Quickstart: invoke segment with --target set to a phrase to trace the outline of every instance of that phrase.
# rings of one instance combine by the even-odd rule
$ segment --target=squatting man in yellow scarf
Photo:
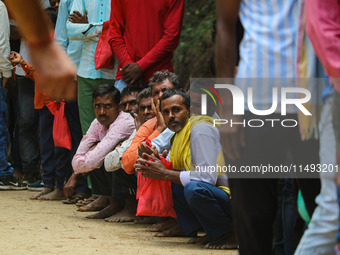
[[[174,208],[177,215],[177,222],[186,234],[193,237],[188,243],[206,244],[206,248],[218,249],[235,248],[235,243],[231,244],[234,240],[234,236],[232,230],[232,223],[230,203],[230,195],[227,178],[225,174],[219,174],[215,168],[217,164],[224,164],[223,154],[221,149],[220,136],[217,128],[212,125],[213,121],[211,117],[194,115],[190,117],[190,97],[188,93],[182,90],[176,89],[170,89],[165,92],[161,98],[160,109],[167,127],[175,133],[171,140],[170,160],[173,164],[174,171],[167,169],[162,163],[158,157],[159,153],[155,148],[150,148],[149,152],[143,154],[143,158],[138,159],[135,167],[137,171],[141,172],[143,176],[159,180],[167,180],[172,182],[172,192],[174,204]],[[197,231],[203,230],[207,233],[205,236],[197,237]],[[152,158],[153,162],[147,161]]]

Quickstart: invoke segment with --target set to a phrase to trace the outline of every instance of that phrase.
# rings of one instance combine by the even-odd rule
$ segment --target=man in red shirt
[[[183,19],[184,7],[184,0],[111,0],[110,31],[110,37],[109,42],[119,62],[116,79],[116,87],[123,88],[129,85],[139,83],[148,83],[150,79],[156,71],[168,70],[172,72],[173,68],[171,62],[173,56],[173,52],[178,46]]]

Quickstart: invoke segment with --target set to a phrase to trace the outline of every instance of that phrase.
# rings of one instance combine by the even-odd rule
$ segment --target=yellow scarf
[[[191,160],[190,141],[190,137],[191,129],[197,124],[203,122],[213,125],[213,118],[206,116],[201,116],[193,115],[188,121],[182,130],[174,135],[172,138],[173,141],[171,147],[170,156],[170,160],[173,164],[173,169],[180,169],[185,168],[186,171],[196,169]],[[217,158],[216,163],[222,168],[225,164],[224,157],[221,149]],[[222,174],[219,171],[218,174]]]

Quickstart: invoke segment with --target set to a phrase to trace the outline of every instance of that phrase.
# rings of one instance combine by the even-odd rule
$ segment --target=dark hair
[[[160,102],[160,106],[162,102],[162,101],[175,95],[180,95],[183,99],[183,101],[188,111],[190,108],[190,97],[189,93],[183,90],[174,88],[175,89],[170,89],[165,91],[162,96]]]
[[[58,16],[57,11],[55,8],[49,7],[45,9],[45,12],[52,23],[54,27],[56,25],[57,17]]]
[[[118,89],[111,84],[101,84],[95,89],[92,95],[92,98],[93,100],[98,97],[103,97],[107,95],[111,95],[113,99],[117,106],[120,102],[120,93]]]
[[[139,92],[138,96],[137,97],[137,103],[139,104],[141,100],[141,99],[146,98],[151,98],[152,96],[152,92],[150,87],[148,88],[146,88]]]
[[[179,81],[177,75],[173,73],[168,71],[169,70],[164,70],[166,71],[158,71],[155,73],[154,74],[150,80],[150,84],[149,84],[152,90],[152,86],[155,84],[158,84],[166,80],[167,79],[169,79],[170,83],[172,83],[173,84],[175,88],[179,89],[183,87],[181,85],[180,87]]]
[[[124,88],[121,93],[121,98],[124,98],[122,97],[130,95],[135,92],[139,93],[142,89],[138,87],[134,86],[128,86]]]

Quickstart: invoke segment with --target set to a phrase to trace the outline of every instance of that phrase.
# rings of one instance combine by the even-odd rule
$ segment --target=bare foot
[[[154,224],[151,226],[146,228],[146,231],[155,232],[160,232],[168,229],[177,225],[177,224],[176,220],[172,219],[170,220],[169,220],[165,222]]]
[[[83,206],[93,202],[94,201],[99,197],[96,196],[89,196],[91,197],[87,198],[77,201],[76,205],[79,206]]]
[[[43,195],[38,198],[38,200],[51,200],[49,201],[56,200],[61,200],[65,199],[65,197],[63,192],[64,191],[57,188],[55,190],[47,194]]]
[[[124,209],[118,212],[110,217],[106,218],[105,221],[110,222],[133,222],[136,218],[137,200],[135,199],[126,199]]]
[[[237,249],[237,243],[235,242],[231,242],[227,236],[228,235],[223,235],[223,236],[214,241],[208,242],[205,247],[209,249]]]
[[[78,211],[84,212],[89,211],[99,211],[107,207],[110,203],[109,196],[101,196],[97,198],[97,199],[90,203],[86,205],[82,206],[78,208]]]
[[[86,216],[86,218],[91,219],[104,219],[113,215],[120,211],[122,208],[122,207],[117,200],[111,197],[109,199],[109,205],[97,213],[90,215]]]
[[[45,195],[52,192],[53,190],[53,188],[47,187],[46,186],[43,190],[31,197],[29,198],[33,200],[34,200],[39,198],[40,196]]]
[[[187,243],[190,244],[207,244],[209,241],[209,237],[208,239],[207,235],[203,235],[205,236],[200,236],[191,238]]]
[[[186,236],[185,232],[181,229],[179,225],[177,225],[175,226],[170,228],[166,230],[159,233],[155,234],[155,237],[184,237]]]
[[[139,218],[134,221],[137,224],[156,224],[158,221],[158,217],[150,216],[136,216]],[[150,227],[152,227],[151,225]],[[152,230],[151,232],[153,232]]]

